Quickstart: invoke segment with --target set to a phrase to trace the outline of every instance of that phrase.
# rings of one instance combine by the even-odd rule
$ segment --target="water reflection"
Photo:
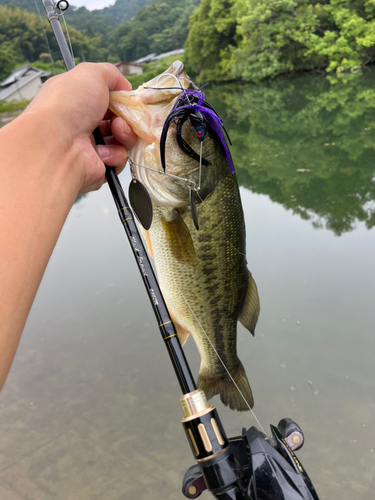
[[[262,310],[254,339],[240,324],[238,330],[238,349],[255,393],[255,413],[266,430],[285,416],[295,419],[305,432],[306,444],[298,454],[322,499],[367,500],[373,495],[375,474],[374,307],[375,284],[374,261],[375,231],[368,231],[374,216],[370,212],[373,195],[373,132],[371,74],[366,79],[340,86],[331,86],[321,77],[304,76],[245,88],[227,86],[204,91],[223,117],[234,142],[233,152],[240,183],[262,195],[241,189],[247,232],[247,256],[260,292]],[[180,423],[182,412],[178,401],[181,394],[128,241],[122,228],[107,185],[100,190],[87,195],[74,205],[45,273],[0,400],[0,499],[22,498],[63,500],[180,499],[181,479],[194,461]],[[233,412],[223,406],[217,396],[210,401],[216,406],[229,437],[256,423],[249,413]],[[200,357],[191,339],[184,348],[194,376],[199,372]],[[316,232],[301,216],[330,227]],[[126,192],[131,179],[128,168],[119,176]],[[360,220],[362,228],[351,231]]]
[[[217,109],[228,129],[233,143],[232,151],[240,184],[255,192],[268,195],[271,199],[298,214],[318,228],[325,226],[337,235],[353,230],[361,222],[369,229],[375,225],[375,167],[374,160],[375,138],[375,71],[360,75],[353,75],[348,81],[331,83],[324,77],[309,74],[280,79],[260,85],[242,86],[234,83],[205,90],[207,97]]]

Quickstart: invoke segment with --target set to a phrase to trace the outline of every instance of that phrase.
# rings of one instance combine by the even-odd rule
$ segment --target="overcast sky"
[[[107,7],[114,4],[116,0],[69,0],[69,3],[77,7],[85,6],[88,10],[103,9],[101,8]]]

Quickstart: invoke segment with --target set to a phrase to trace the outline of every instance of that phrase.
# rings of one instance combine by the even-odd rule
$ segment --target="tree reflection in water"
[[[239,183],[254,192],[268,195],[271,199],[311,222],[317,228],[325,226],[337,235],[353,230],[361,222],[370,230],[375,224],[375,70],[358,75],[347,75],[346,79],[332,82],[320,75],[306,74],[282,78],[261,84],[228,84],[204,88],[207,98],[217,110],[228,130],[233,144],[232,151]]]

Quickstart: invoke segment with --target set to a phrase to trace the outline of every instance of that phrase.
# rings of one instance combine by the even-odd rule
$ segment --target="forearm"
[[[45,119],[42,114],[25,113],[19,119],[0,131],[0,140],[2,155],[0,159],[0,389],[4,382],[13,359],[28,314],[45,269],[65,220],[82,184],[77,143],[58,136],[59,132],[56,125]],[[16,138],[21,137],[22,150]]]
[[[104,161],[119,172],[124,168],[127,158],[126,150],[134,145],[136,137],[129,127],[125,127],[124,122],[108,112],[109,90],[130,90],[131,86],[113,65],[105,63],[96,64],[83,63],[67,73],[56,76],[44,83],[38,94],[22,115],[0,131],[0,389],[4,383],[18,345],[20,337],[39,284],[68,213],[76,198],[77,194],[97,189],[105,182],[105,170]],[[99,126],[107,146],[100,148],[95,148],[91,131]]]

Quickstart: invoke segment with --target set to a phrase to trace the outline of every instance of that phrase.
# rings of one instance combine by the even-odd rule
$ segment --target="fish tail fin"
[[[244,369],[239,359],[238,360],[238,364],[235,370],[232,371],[231,375],[235,383],[234,384],[227,372],[215,376],[205,372],[205,371],[201,369],[198,380],[198,388],[205,392],[207,399],[211,398],[218,393],[222,402],[225,406],[229,406],[231,410],[244,411],[249,409],[243,398],[238,390],[239,389],[249,405],[252,409],[254,402],[252,392]]]

